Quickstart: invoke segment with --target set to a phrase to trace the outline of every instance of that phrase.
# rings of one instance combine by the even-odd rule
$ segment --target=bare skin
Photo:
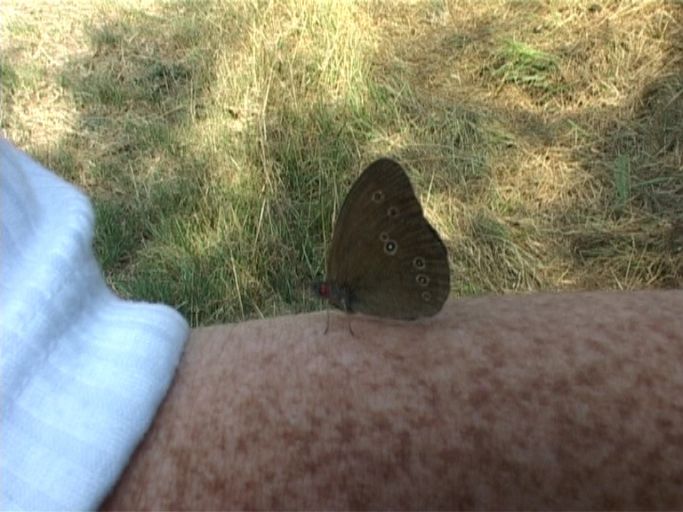
[[[152,427],[104,507],[108,509],[677,509],[683,508],[683,290],[627,293],[596,293],[495,297],[450,301],[437,317],[416,323],[395,322],[352,316],[355,337],[350,336],[345,315],[333,314],[329,333],[324,336],[325,314],[309,314],[194,330],[174,383]]]

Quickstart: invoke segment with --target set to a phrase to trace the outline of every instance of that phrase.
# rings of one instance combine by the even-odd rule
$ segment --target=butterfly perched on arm
[[[427,221],[407,175],[399,163],[383,157],[369,165],[351,187],[338,215],[327,259],[327,273],[325,281],[314,284],[315,292],[336,307],[350,313],[358,312],[370,315],[406,320],[432,316],[440,311],[450,292],[450,275],[447,250],[436,231]]]

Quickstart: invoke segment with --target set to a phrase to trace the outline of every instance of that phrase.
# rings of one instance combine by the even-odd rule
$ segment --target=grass
[[[512,40],[504,42],[499,52],[498,57],[493,66],[492,75],[500,80],[501,87],[505,84],[514,84],[531,94],[537,92],[541,93],[540,102],[545,102],[547,98],[560,92],[560,87],[555,83],[560,80],[556,77],[559,72],[558,59],[552,55],[537,49],[527,44]]]
[[[625,209],[631,196],[631,177],[630,161],[628,155],[618,155],[614,163],[614,186],[616,198],[616,203],[615,207],[619,212]]]
[[[319,308],[307,284],[322,272],[335,216],[349,186],[365,164],[382,155],[395,155],[406,165],[427,213],[450,249],[454,296],[551,290],[663,288],[683,285],[683,5],[679,2],[505,1],[341,2],[291,1],[77,1],[61,4],[44,1],[7,0],[3,6],[0,46],[1,126],[4,135],[91,195],[97,215],[95,248],[111,286],[124,297],[172,303],[196,326]]]

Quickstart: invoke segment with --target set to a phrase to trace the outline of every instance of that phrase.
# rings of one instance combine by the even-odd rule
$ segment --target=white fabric
[[[121,300],[107,288],[92,250],[94,215],[88,199],[81,192],[34,161],[0,137],[0,421],[0,510],[95,509],[117,480],[152,419],[169,386],[188,334],[188,325],[176,311],[167,306]]]

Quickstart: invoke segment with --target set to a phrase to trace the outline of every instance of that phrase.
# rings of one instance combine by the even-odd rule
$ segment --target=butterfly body
[[[316,292],[336,307],[348,312],[358,312],[376,316],[410,320],[438,313],[448,296],[450,289],[450,276],[447,251],[438,234],[423,216],[422,209],[405,172],[399,164],[391,159],[383,158],[369,165],[352,186],[339,213],[328,255],[326,280],[316,285]]]

